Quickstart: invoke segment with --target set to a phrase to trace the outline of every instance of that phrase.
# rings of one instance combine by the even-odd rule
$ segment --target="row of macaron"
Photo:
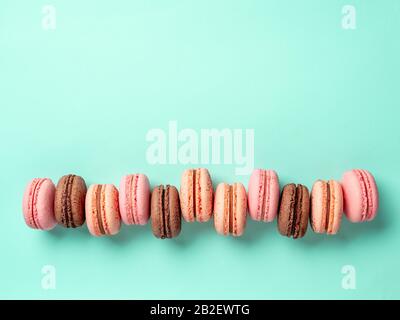
[[[80,176],[71,174],[61,177],[56,187],[49,178],[35,178],[28,183],[23,198],[23,212],[25,221],[28,226],[35,229],[50,230],[58,224],[68,228],[80,227],[86,222],[90,233],[95,236],[114,235],[120,231],[121,221],[127,225],[145,225],[151,218],[152,230],[157,238],[173,238],[179,235],[181,228],[181,217],[188,222],[206,222],[213,216],[216,230],[219,234],[226,235],[240,236],[244,233],[248,213],[253,220],[271,222],[278,216],[278,231],[286,237],[300,238],[304,236],[309,224],[315,233],[336,234],[340,228],[343,212],[351,222],[371,221],[377,214],[379,202],[378,190],[373,176],[368,170],[356,169],[345,172],[341,181],[331,180],[316,180],[310,193],[306,185],[289,183],[280,190],[278,175],[274,170],[255,169],[251,175],[247,192],[242,183],[220,183],[215,190],[208,169],[202,168],[185,170],[181,179],[180,192],[172,185],[155,186],[151,192],[149,180],[145,174],[130,174],[122,177],[119,190],[113,184],[93,184],[87,189],[84,179]]]

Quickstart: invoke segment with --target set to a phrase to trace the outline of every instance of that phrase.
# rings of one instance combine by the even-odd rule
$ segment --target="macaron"
[[[55,213],[55,217],[58,223],[63,226],[69,228],[74,228],[82,226],[85,220],[85,200],[87,189],[86,184],[83,178],[76,175],[71,174],[63,176],[59,180],[56,188],[55,195],[54,207]]]
[[[160,185],[153,189],[151,197],[151,221],[153,234],[158,238],[164,239],[167,238],[173,238],[178,236],[181,230],[181,215],[178,190],[174,186],[166,185],[167,186]]]
[[[295,238],[293,239],[302,238],[306,233],[308,224],[310,207],[310,198],[308,189],[304,185],[291,183],[284,186],[282,191],[278,216],[278,228],[281,235]]]
[[[344,211],[348,219],[352,222],[357,222],[370,221],[374,219],[378,211],[379,205],[379,196],[377,186],[374,178],[372,174],[366,170],[359,169],[355,169],[350,171],[345,172],[342,179],[342,185],[344,200]]]
[[[147,176],[143,174],[129,174],[131,175],[126,175],[121,179],[119,193],[119,205],[122,221],[127,225],[144,225],[148,222],[150,215],[150,185]]]
[[[249,212],[252,219],[258,221],[270,222],[274,220],[277,214],[279,202],[279,180],[275,171],[271,170],[255,169],[251,174],[248,187],[248,202]]]
[[[94,184],[89,187],[86,196],[85,205],[87,225],[90,233],[95,236],[114,235],[118,233],[120,229],[121,223],[118,200],[118,190],[113,184]]]
[[[57,222],[55,218],[54,211],[55,185],[49,178],[35,178],[28,183],[25,189],[23,200],[23,214],[26,224],[33,229],[48,230],[52,229],[56,226]]]
[[[244,232],[246,224],[247,204],[247,199],[245,187],[240,183],[235,183],[231,185],[224,183],[220,183],[217,187],[215,194],[214,205],[214,222],[216,230],[218,233],[225,236],[230,234],[234,236],[241,236]]]
[[[338,181],[332,180],[327,181],[319,180],[314,183],[311,194],[311,214],[310,220],[312,229],[317,233],[326,233],[330,235],[336,234],[339,231],[340,227],[343,210],[343,199],[342,188]]]
[[[188,169],[183,172],[181,180],[180,195],[180,205],[183,218],[188,222],[192,222],[196,221],[201,222],[206,222],[211,218],[213,209],[213,188],[210,175],[207,169],[203,168],[196,169]]]

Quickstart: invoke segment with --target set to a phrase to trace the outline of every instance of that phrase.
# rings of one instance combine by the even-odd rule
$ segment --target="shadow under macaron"
[[[278,231],[276,224],[276,220],[270,222],[256,221],[247,216],[246,227],[244,232],[242,236],[237,238],[240,242],[252,245],[262,241],[266,238],[272,237],[274,233]]]
[[[277,226],[277,220],[267,223],[260,221],[254,221],[247,215],[246,228],[243,235],[239,237],[228,236],[224,237],[218,234],[215,229],[213,216],[209,221],[202,223],[197,222],[189,223],[182,218],[181,232],[176,238],[170,239],[158,239],[152,234],[151,223],[151,219],[145,226],[137,225],[122,225],[119,233],[115,235],[102,237],[117,245],[129,245],[135,242],[139,239],[151,237],[156,241],[163,241],[168,242],[179,247],[190,247],[194,242],[212,239],[221,240],[236,241],[245,245],[252,245],[263,241],[263,239],[275,237],[275,233],[279,233]],[[303,246],[323,246],[340,243],[343,245],[360,238],[365,238],[381,234],[391,226],[390,221],[390,213],[397,213],[397,204],[395,195],[390,193],[393,189],[389,184],[384,181],[376,180],[379,187],[380,199],[379,210],[376,218],[372,221],[357,223],[351,223],[343,213],[340,230],[336,235],[318,234],[313,231],[310,224],[304,237],[297,239],[287,239],[296,242]],[[88,232],[86,222],[78,228],[68,228],[58,225],[53,229],[43,233],[55,241],[63,241],[68,238],[73,237],[81,241],[86,241],[85,239],[96,238]]]
[[[355,241],[361,238],[365,238],[366,239],[371,237],[371,235],[377,236],[376,235],[383,232],[387,224],[386,217],[378,214],[374,220],[365,222],[357,223],[353,223],[348,220],[344,214],[343,214],[340,228],[337,234],[333,235],[323,234],[319,234],[314,232],[310,224],[309,224],[307,232],[303,238],[297,239],[302,245],[311,246],[327,246],[327,245],[340,243],[341,245],[345,245]]]
[[[117,235],[103,237],[109,239],[113,243],[117,245],[129,245],[133,242],[137,243],[139,239],[142,241],[150,233],[151,235],[151,226],[149,223],[145,225],[126,225],[121,222],[121,228]]]
[[[180,246],[188,246],[194,243],[194,242],[206,240],[206,241],[212,237],[215,237],[217,234],[215,230],[214,225],[213,216],[209,221],[205,222],[185,222],[182,217],[182,222],[181,233],[175,239],[176,244]]]
[[[85,241],[89,240],[92,236],[87,228],[86,223],[82,224],[84,225],[74,228],[68,228],[64,227],[61,225],[57,224],[55,228],[51,230],[45,232],[46,236],[47,237],[51,238],[53,242],[69,241],[71,238],[76,239],[79,241]]]

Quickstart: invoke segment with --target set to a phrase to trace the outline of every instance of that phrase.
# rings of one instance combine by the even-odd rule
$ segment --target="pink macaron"
[[[55,186],[51,180],[47,178],[36,178],[31,180],[26,187],[23,199],[23,213],[26,224],[33,229],[48,230],[52,229],[56,226],[57,222],[55,218],[54,210]]]
[[[359,169],[355,169],[350,171],[345,172],[342,179],[342,186],[344,198],[344,211],[348,219],[352,222],[357,222],[370,221],[374,219],[377,213],[379,205],[379,196],[377,186],[374,178],[371,173],[366,170]]]
[[[86,196],[85,203],[86,219],[88,228],[90,233],[95,236],[114,235],[119,232],[121,223],[120,218],[118,198],[118,190],[113,184],[94,184],[89,187]]]
[[[231,185],[224,183],[220,183],[217,187],[214,200],[214,224],[217,232],[222,235],[226,235],[241,236],[244,232],[246,224],[247,206],[247,199],[245,187],[240,183],[235,183]]]
[[[277,214],[279,202],[279,193],[280,195],[279,180],[275,171],[271,170],[255,169],[252,173],[249,181],[248,190],[248,200],[249,212],[252,219],[258,221],[270,222],[274,220]]]
[[[338,181],[332,180],[327,181],[319,180],[314,183],[311,194],[311,220],[310,220],[312,228],[316,233],[325,233],[331,235],[335,234],[339,231],[343,212],[343,197],[342,188]]]
[[[150,215],[150,185],[147,176],[143,174],[131,174],[123,176],[120,183],[119,198],[119,207],[122,220],[126,225],[130,225],[134,224],[139,225],[144,225],[148,222]]]

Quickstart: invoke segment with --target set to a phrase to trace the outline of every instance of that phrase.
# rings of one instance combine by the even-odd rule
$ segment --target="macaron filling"
[[[225,216],[225,222],[227,226],[228,227],[224,229],[227,230],[227,234],[231,234],[236,236],[238,234],[237,221],[237,186],[238,185],[234,184],[233,185],[229,185],[226,189],[227,194],[226,195],[226,199],[227,203],[225,203],[225,209],[227,213],[223,216]]]
[[[271,180],[271,176],[269,172],[264,171],[265,181],[265,185],[264,189],[265,189],[264,193],[263,202],[263,207],[262,211],[263,215],[263,220],[266,221],[268,220],[268,216],[270,201],[271,191],[270,193]]]
[[[75,176],[76,175],[68,175],[64,182],[64,184],[62,196],[62,223],[67,226],[75,228],[76,226],[73,219],[71,200],[72,186]]]
[[[139,222],[138,216],[137,199],[137,191],[138,185],[139,175],[135,174],[132,178],[132,219],[135,224],[138,224]]]
[[[296,189],[295,187],[293,191],[290,195],[289,206],[288,222],[288,226],[286,232],[286,236],[290,237],[293,233],[295,228],[295,215],[296,195]],[[281,199],[281,201],[283,197],[282,195]]]
[[[355,169],[357,170],[354,170],[359,180],[362,194],[362,214],[361,212],[362,217],[362,221],[367,220],[371,215],[372,207],[371,200],[372,196],[369,195],[368,188],[370,191],[371,187],[368,184],[368,178],[365,173],[361,170]]]
[[[286,236],[291,237],[292,235],[294,239],[301,237],[302,225],[303,199],[303,185],[297,185],[290,196],[288,224]]]
[[[172,237],[171,232],[171,230],[169,220],[170,216],[169,203],[169,191],[170,187],[168,184],[165,189],[162,185],[160,188],[161,188],[159,197],[160,203],[160,208],[159,212],[160,216],[159,219],[161,223],[160,224],[160,229],[161,239],[170,238]]]
[[[29,221],[30,223],[34,228],[38,228],[38,226],[35,220],[34,213],[33,215],[34,198],[36,187],[39,181],[39,179],[33,179],[29,191],[28,209],[29,215]]]
[[[342,196],[338,192],[342,193],[341,189],[338,189],[338,184],[333,181],[327,181],[328,195],[328,210],[329,210],[327,215],[329,216],[328,221],[326,228],[327,234],[336,234],[338,231],[340,226],[341,212],[342,211],[341,204],[341,200],[337,200]]]
[[[229,229],[228,231],[230,234],[233,233],[233,222],[234,216],[233,207],[234,195],[233,186],[230,185],[228,189],[229,196],[228,209],[228,221]]]
[[[127,214],[127,218],[129,222],[129,224],[137,224],[138,222],[137,211],[137,191],[139,175],[135,174],[130,176],[126,178],[125,183],[126,192],[125,193],[125,209]]]
[[[325,231],[327,231],[329,234],[330,227],[331,215],[333,212],[333,208],[331,208],[331,193],[330,195],[331,190],[330,186],[330,182],[328,181],[326,184],[326,205],[325,210],[328,212],[326,212]],[[331,224],[332,226],[332,223]]]
[[[267,221],[268,217],[269,208],[270,200],[270,189],[271,177],[268,171],[264,170],[260,170],[259,189],[259,198],[257,210],[257,215],[260,221],[261,220]]]
[[[226,185],[225,192],[225,198],[224,196],[225,201],[224,206],[224,234],[234,234],[236,233],[235,222],[235,216],[234,212],[235,208],[235,193],[234,186],[232,185]]]
[[[373,199],[371,182],[369,178],[367,172],[366,174],[365,170],[359,170],[360,173],[363,178],[363,183],[364,183],[367,196],[366,198],[367,204],[366,220],[370,220],[372,218],[373,214],[373,210],[374,206]]]
[[[39,179],[39,178],[34,180],[32,188],[32,193],[30,207],[31,216],[31,220],[36,229],[42,229],[41,225],[40,225],[38,216],[37,203],[38,195],[41,185],[44,183],[45,179]]]
[[[198,215],[200,216],[202,212],[201,193],[201,185],[200,181],[201,171],[200,169],[193,169],[191,170],[192,178],[192,202],[192,206],[191,210],[193,214],[193,220],[196,220]]]
[[[196,179],[198,174],[200,175],[200,171],[198,170],[192,170],[192,207],[193,217],[195,221],[197,214],[197,195],[198,197],[197,188],[197,182],[199,185],[199,190],[200,188],[200,184],[198,180]],[[200,210],[201,205],[200,203],[199,208]]]
[[[292,221],[292,225],[290,231],[290,235],[291,235],[295,238],[299,237],[298,236],[299,230],[299,224],[301,216],[301,210],[302,192],[301,188],[297,185],[295,190],[294,197],[295,197],[293,202],[294,204],[292,214],[293,214]]]
[[[95,197],[96,201],[96,212],[99,229],[101,235],[105,235],[106,233],[103,223],[102,212],[101,198],[102,192],[102,186],[100,185],[98,185],[96,189]]]

